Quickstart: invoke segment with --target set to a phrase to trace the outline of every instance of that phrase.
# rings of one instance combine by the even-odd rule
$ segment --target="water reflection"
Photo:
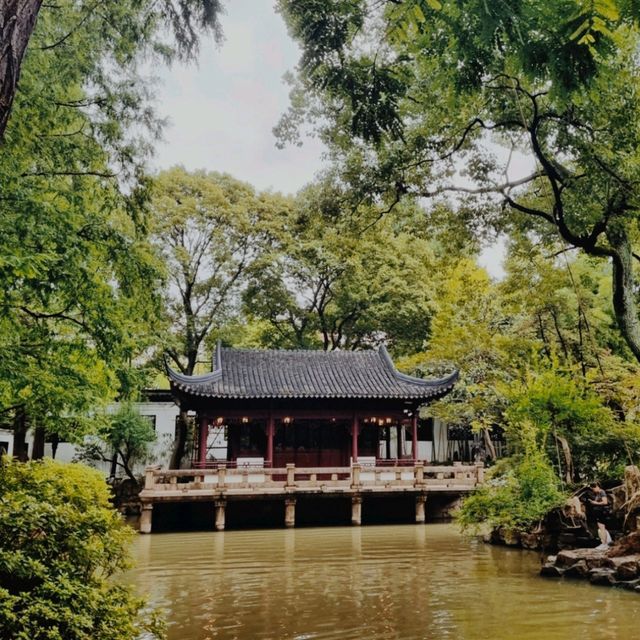
[[[168,613],[171,640],[248,639],[383,639],[454,638],[464,640],[507,640],[630,639],[638,637],[635,621],[640,611],[640,598],[636,594],[567,581],[551,581],[537,577],[538,555],[483,545],[461,538],[451,525],[418,525],[412,526],[358,527],[172,534],[141,536],[136,541],[137,568],[128,578]]]

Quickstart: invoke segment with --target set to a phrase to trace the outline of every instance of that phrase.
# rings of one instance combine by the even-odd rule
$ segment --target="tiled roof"
[[[248,350],[217,347],[214,361],[214,369],[211,373],[195,376],[186,376],[167,368],[172,388],[190,395],[220,398],[374,398],[425,399],[444,395],[452,389],[458,377],[457,371],[442,379],[426,380],[405,375],[396,370],[386,349],[358,351],[268,350]]]

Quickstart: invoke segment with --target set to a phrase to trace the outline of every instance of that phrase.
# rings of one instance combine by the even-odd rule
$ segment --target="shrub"
[[[525,456],[517,459],[511,459],[496,467],[489,481],[464,500],[458,515],[458,521],[463,529],[475,530],[483,524],[494,528],[502,527],[517,531],[525,531],[552,509],[561,505],[566,497],[559,487],[559,481],[553,468],[541,450],[529,450]]]
[[[156,615],[145,610],[144,601],[132,595],[130,588],[112,582],[111,577],[129,566],[128,548],[133,534],[110,504],[107,485],[99,473],[79,464],[63,464],[48,460],[22,464],[3,458],[0,462],[0,637],[25,640],[134,640],[144,633],[149,637],[161,637],[162,629]]]

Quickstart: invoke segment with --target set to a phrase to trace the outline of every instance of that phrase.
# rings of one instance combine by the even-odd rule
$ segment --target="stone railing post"
[[[286,486],[289,488],[295,488],[295,463],[287,463],[286,465],[287,477]]]
[[[414,469],[414,473],[415,485],[420,485],[424,484],[424,463],[420,461],[415,463]]]
[[[479,463],[476,467],[476,483],[481,485],[484,481],[484,463]]]
[[[218,487],[223,488],[225,487],[226,479],[226,465],[223,464],[218,467]]]
[[[359,487],[361,483],[360,478],[361,469],[361,465],[357,463],[353,463],[351,470],[351,480],[352,478],[351,486],[352,488]]]
[[[155,483],[155,472],[158,467],[147,467],[145,470],[145,490],[153,490]]]

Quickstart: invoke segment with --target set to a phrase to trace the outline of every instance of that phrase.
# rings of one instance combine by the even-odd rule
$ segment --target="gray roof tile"
[[[395,368],[385,348],[362,351],[260,350],[236,349],[217,347],[214,361],[214,370],[210,373],[197,376],[184,376],[167,367],[172,387],[185,393],[201,396],[224,398],[377,398],[424,399],[444,395],[452,389],[458,377],[457,371],[442,379],[428,380],[416,378],[399,373]]]

